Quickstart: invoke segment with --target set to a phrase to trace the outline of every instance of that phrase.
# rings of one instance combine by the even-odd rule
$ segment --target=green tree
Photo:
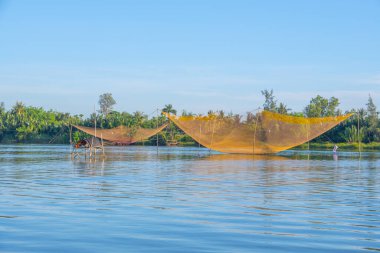
[[[277,107],[277,102],[278,102],[275,97],[274,94],[273,90],[264,90],[260,93],[264,96],[265,100],[264,105],[263,103],[264,110],[275,112],[282,114],[288,114],[291,109],[287,108],[286,104],[282,102],[281,101]]]
[[[366,136],[367,134],[368,142],[373,141],[377,141],[380,139],[379,136],[380,135],[379,133],[378,124],[379,122],[377,109],[373,101],[371,96],[369,96],[368,103],[366,104],[367,106],[367,115],[365,119],[367,127]]]
[[[341,131],[341,135],[344,140],[349,143],[360,142],[358,141],[362,142],[364,135],[364,129],[362,128],[360,128],[359,133],[356,126],[354,125],[349,126],[351,127],[346,127],[342,133]]]
[[[0,105],[0,114],[4,114],[5,112],[5,106],[4,102],[1,102]]]
[[[178,112],[173,108],[172,104],[167,104],[162,110],[162,112],[165,112],[171,114],[175,114]]]
[[[328,103],[327,110],[325,115],[328,116],[334,116],[339,115],[341,114],[338,108],[338,107],[340,103],[338,99],[339,98],[331,97],[328,101]]]
[[[19,115],[22,115],[23,114],[25,109],[25,105],[21,102],[17,101],[15,105],[14,105],[12,109],[12,113]]]
[[[113,107],[116,103],[116,102],[112,96],[112,94],[110,93],[105,93],[99,96],[99,101],[98,101],[100,108],[99,112],[103,114],[106,117],[112,111]]]
[[[195,115],[191,112],[189,112],[185,110],[183,110],[181,116],[192,116]]]
[[[226,114],[224,110],[218,110],[217,113],[218,118],[223,119],[224,118]]]
[[[133,115],[134,121],[134,125],[138,126],[139,127],[140,127],[146,118],[147,116],[143,114],[145,113],[138,111],[136,111],[136,113],[135,111]]]
[[[246,121],[244,121],[248,124],[250,124],[255,123],[256,119],[256,118],[253,112],[247,112],[246,115]]]
[[[175,137],[176,137],[178,132],[179,132],[177,127],[170,121],[169,120],[169,124],[167,128],[166,136],[165,138],[166,142],[174,142],[176,141]],[[172,105],[173,104],[168,104],[162,109],[162,113],[163,112],[176,115],[177,112]]]
[[[287,106],[283,103],[281,101],[279,105],[276,109],[276,111],[281,114],[288,114],[288,112],[292,109],[287,108]]]
[[[12,124],[16,127],[17,127],[21,126],[24,120],[25,105],[21,102],[17,101],[15,105],[12,108],[11,113],[13,117],[12,118],[11,124]]]
[[[270,91],[265,89],[266,90],[262,90],[261,93],[264,96],[265,100],[265,101],[263,105],[264,109],[265,110],[273,112],[274,112],[278,111],[276,110],[277,106],[277,102],[273,93],[273,92],[272,88]]]
[[[339,101],[336,97],[332,97],[329,99],[323,97],[319,95],[316,97],[311,99],[310,104],[305,107],[304,112],[307,117],[319,117],[334,116],[338,114],[339,112],[337,108],[339,105]]]

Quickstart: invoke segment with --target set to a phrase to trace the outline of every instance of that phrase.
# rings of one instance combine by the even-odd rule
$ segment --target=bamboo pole
[[[95,133],[95,139],[96,137],[96,122],[97,124],[96,119],[96,113],[95,104],[94,106],[94,119]]]
[[[357,114],[358,119],[358,123],[356,124],[358,125],[357,129],[357,133],[358,145],[359,152],[361,155],[361,149],[360,134],[360,123],[359,110]]]
[[[307,124],[306,128],[307,126],[307,135],[308,147],[308,151],[310,151],[310,142],[309,138],[310,132],[310,124]]]
[[[69,128],[69,136],[70,150],[71,158],[73,158],[73,152],[72,137],[72,126],[70,123]]]
[[[70,137],[69,135],[70,141],[70,145],[72,145],[72,126],[70,123],[69,133]]]
[[[104,148],[104,144],[102,136],[102,132],[101,135],[101,142],[102,150],[103,158],[105,155]]]
[[[213,116],[215,116],[213,120],[212,135],[210,145],[209,152],[211,152],[211,150],[213,143],[214,136],[215,128],[216,115]]]
[[[96,109],[94,104],[94,121],[95,131],[95,136],[94,136],[96,140],[97,135],[96,134],[97,134],[96,129],[96,122],[97,124],[96,115]],[[96,148],[94,148],[94,138],[92,138],[92,142],[90,150],[91,150],[91,155],[89,156],[92,156],[92,151],[94,151],[94,155],[96,156]]]
[[[156,115],[157,119],[156,117],[156,128],[158,128],[158,113],[159,109],[157,107]],[[157,131],[156,138],[156,144],[157,154],[158,152],[158,133]]]
[[[201,123],[200,121],[199,132],[199,141],[198,142],[199,146],[198,144],[199,148],[200,148],[201,143],[200,145],[201,135]]]
[[[254,132],[253,149],[253,155],[255,154],[255,150],[256,138],[256,133],[259,117],[260,113],[259,115],[258,113],[256,118]]]

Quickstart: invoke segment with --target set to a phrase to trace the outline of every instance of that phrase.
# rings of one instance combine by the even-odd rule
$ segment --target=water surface
[[[71,160],[69,147],[57,145],[2,145],[0,151],[0,252],[376,252],[380,252],[380,153],[362,153],[360,158],[357,153],[341,152],[336,157],[330,152],[289,151],[273,156],[254,156],[217,154],[201,148],[160,147],[158,153],[155,147],[108,147],[105,159],[87,160],[83,158]]]

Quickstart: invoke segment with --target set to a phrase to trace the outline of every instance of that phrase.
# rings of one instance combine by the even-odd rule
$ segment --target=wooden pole
[[[94,136],[96,140],[97,134],[96,129],[97,131],[96,126],[97,121],[96,118],[96,109],[94,104],[94,122],[95,132],[95,136]],[[92,151],[94,151],[94,155],[96,155],[96,148],[94,148],[94,138],[92,138],[92,143],[90,151],[91,149],[91,154],[92,156]]]
[[[308,151],[310,151],[310,142],[309,138],[310,130],[310,126],[308,123],[307,128],[307,132],[308,146]]]
[[[95,139],[96,137],[96,122],[97,124],[96,119],[96,113],[95,104],[94,106],[94,119],[95,133]]]
[[[201,123],[200,121],[199,132],[199,140],[201,139]],[[199,142],[198,140],[199,147],[200,149],[200,141]]]
[[[215,127],[216,115],[212,115],[214,116],[213,120],[212,135],[210,145],[209,152],[211,152],[211,150],[213,143],[214,135]]]
[[[158,113],[159,109],[157,107],[156,115],[157,119],[156,117],[156,128],[158,128]],[[156,144],[157,154],[158,152],[158,133],[157,131],[156,138]]]
[[[70,149],[71,156],[73,156],[73,152],[72,137],[72,126],[70,123],[69,130],[69,135]]]
[[[105,156],[104,147],[103,139],[102,136],[102,132],[101,135],[101,144],[102,148],[103,158]]]
[[[253,155],[255,154],[255,150],[256,136],[256,132],[258,123],[259,117],[260,114],[257,114],[255,125],[254,132],[253,148]]]
[[[357,114],[358,120],[358,124],[357,122],[358,126],[357,129],[357,133],[358,145],[359,153],[361,153],[361,149],[360,138],[360,123],[359,110]]]
[[[70,123],[69,133],[70,137],[69,135],[70,142],[70,145],[72,145],[72,126]]]

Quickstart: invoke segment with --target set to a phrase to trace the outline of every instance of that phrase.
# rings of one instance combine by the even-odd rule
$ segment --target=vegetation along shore
[[[70,139],[70,131],[72,131],[73,139],[75,141],[87,135],[70,127],[72,124],[92,127],[96,124],[98,128],[112,128],[122,125],[130,127],[154,128],[168,120],[162,114],[148,115],[140,111],[132,112],[119,112],[112,109],[116,102],[110,93],[104,93],[99,98],[99,112],[88,117],[44,109],[40,107],[27,106],[21,102],[16,102],[9,110],[5,109],[4,103],[0,103],[0,144],[26,143],[45,144],[49,143],[60,144],[68,144]],[[326,98],[319,95],[311,99],[302,112],[292,111],[283,103],[276,100],[272,90],[264,90],[261,94],[265,97],[262,109],[283,114],[304,117],[324,117],[341,115],[347,113],[354,113],[354,115],[328,132],[307,143],[300,145],[295,149],[331,150],[334,145],[338,145],[340,150],[380,150],[380,127],[377,109],[370,95],[367,103],[364,107],[343,112],[339,108],[339,101],[336,97]],[[158,135],[159,145],[166,145],[174,143],[181,146],[198,146],[196,142],[172,123]],[[208,114],[224,115],[238,118],[243,121],[254,112],[249,112],[245,115],[240,115],[217,110],[219,111],[208,111]],[[171,104],[167,104],[161,111],[179,115],[195,115],[190,112],[184,111],[178,114]],[[156,135],[147,140],[136,145],[156,145]]]

